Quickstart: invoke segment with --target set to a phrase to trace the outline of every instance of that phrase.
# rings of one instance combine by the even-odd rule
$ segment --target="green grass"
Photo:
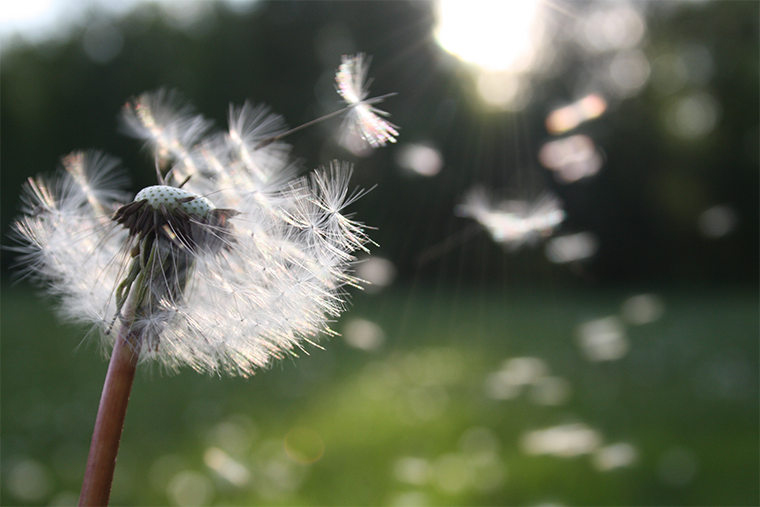
[[[212,504],[217,505],[534,505],[545,503],[572,505],[749,505],[758,503],[758,297],[755,290],[665,291],[665,313],[655,322],[625,328],[632,349],[621,360],[599,363],[585,361],[576,344],[575,327],[586,320],[619,314],[622,302],[633,293],[621,291],[545,292],[452,291],[399,287],[376,296],[357,294],[348,313],[334,327],[340,332],[346,319],[363,318],[378,323],[386,333],[384,347],[372,352],[353,349],[337,336],[296,359],[287,359],[250,379],[208,378],[189,371],[170,376],[153,367],[138,372],[125,426],[112,497],[112,505]],[[2,443],[2,505],[42,505],[76,503],[107,362],[80,328],[60,324],[45,303],[24,288],[5,288],[2,294]],[[598,432],[603,445],[626,442],[635,447],[638,457],[632,465],[602,472],[589,453],[571,457],[526,454],[520,442],[528,431],[579,422]],[[510,401],[487,398],[483,383],[508,358],[525,356],[543,358],[552,375],[568,380],[572,395],[559,406],[537,406],[525,392]]]

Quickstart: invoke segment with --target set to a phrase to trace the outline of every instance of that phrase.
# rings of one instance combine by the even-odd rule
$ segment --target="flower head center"
[[[206,198],[176,187],[157,185],[144,188],[136,196],[133,202],[123,205],[115,213],[111,219],[129,231],[132,259],[126,275],[116,288],[116,307],[118,316],[132,293],[131,311],[138,316],[159,314],[167,304],[176,305],[183,299],[185,287],[198,255],[202,253],[215,254],[232,245],[231,226],[228,219],[238,213],[233,210],[217,208]],[[151,348],[157,348],[159,331],[163,324],[157,322],[147,336]]]
[[[210,212],[214,207],[208,199],[179,188],[163,185],[157,185],[144,188],[136,195],[134,201],[146,200],[148,205],[155,210],[164,209],[171,214],[178,209],[190,215],[195,215],[203,218],[207,218]]]
[[[112,219],[127,229],[132,237],[147,241],[148,247],[155,239],[168,242],[179,248],[196,252],[199,248],[209,251],[217,251],[227,245],[230,225],[228,219],[238,213],[233,210],[216,208],[208,199],[183,189],[161,185],[145,187],[136,196],[133,202],[127,204],[118,209]]]

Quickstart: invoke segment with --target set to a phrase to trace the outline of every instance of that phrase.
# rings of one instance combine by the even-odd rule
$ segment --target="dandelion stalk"
[[[135,317],[146,311],[145,304],[151,298],[146,298],[150,285],[147,274],[156,275],[155,269],[146,270],[148,266],[153,267],[156,259],[155,236],[143,233],[144,237],[133,250],[133,258],[128,275],[117,287],[117,306],[118,334],[115,341],[100,401],[78,506],[104,506],[108,505],[119,446],[132,386],[143,343],[143,334],[134,327]],[[126,213],[123,206],[113,217],[117,220]],[[161,275],[165,276],[165,265],[163,268]],[[146,248],[150,249],[150,254],[146,253]],[[147,257],[147,263],[142,261]]]
[[[129,326],[121,326],[121,330],[116,340],[108,368],[96,420],[78,506],[103,506],[108,505],[118,450],[126,414],[127,407],[140,352],[140,340],[135,334],[128,331]]]

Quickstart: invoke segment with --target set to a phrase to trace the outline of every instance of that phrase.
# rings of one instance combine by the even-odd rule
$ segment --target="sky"
[[[116,16],[129,12],[136,6],[150,0],[24,0],[18,1],[6,2],[0,12],[0,45],[5,46],[9,41],[19,37],[30,42],[40,42],[50,39],[65,37],[70,29],[85,21],[89,12],[95,11]],[[163,5],[167,11],[188,12],[188,6],[202,3],[192,0],[152,0]],[[245,10],[255,3],[255,0],[223,0],[230,7],[237,10]],[[190,13],[195,9],[189,9]]]

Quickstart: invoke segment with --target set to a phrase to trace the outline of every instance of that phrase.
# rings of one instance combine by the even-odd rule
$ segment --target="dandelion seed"
[[[128,135],[144,140],[154,153],[158,170],[164,168],[175,159],[181,159],[187,156],[189,147],[194,145],[209,129],[212,123],[201,116],[195,116],[193,106],[184,102],[177,92],[161,89],[155,92],[143,94],[124,106],[121,117],[121,130]],[[192,165],[191,160],[187,159],[184,163]],[[159,183],[162,175],[159,171]]]
[[[397,126],[380,117],[387,116],[388,113],[374,107],[373,104],[379,103],[389,96],[393,94],[367,99],[369,83],[366,78],[370,58],[365,61],[365,55],[360,53],[354,56],[342,56],[342,62],[336,75],[337,90],[349,107],[345,125],[348,132],[355,132],[373,148],[381,147],[389,143],[395,143],[398,135]]]
[[[466,195],[463,203],[457,207],[458,214],[475,220],[487,230],[495,242],[502,244],[510,250],[516,250],[526,243],[533,244],[540,238],[550,236],[557,227],[564,221],[565,213],[556,197],[547,193],[542,194],[535,202],[510,200],[498,202],[494,201],[483,188],[475,188]]]

